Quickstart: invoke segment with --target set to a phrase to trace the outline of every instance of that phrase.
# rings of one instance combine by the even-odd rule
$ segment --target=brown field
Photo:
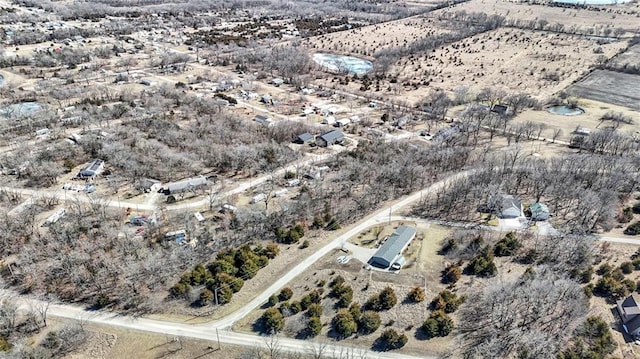
[[[640,23],[637,16],[640,11],[640,5],[636,3],[612,6],[603,6],[603,11],[594,11],[581,8],[573,9],[530,4],[501,0],[473,0],[439,11],[444,12],[458,11],[463,10],[469,12],[483,12],[489,15],[495,14],[503,16],[508,19],[527,21],[543,19],[550,24],[562,23],[564,31],[574,28],[579,30],[592,29],[596,31],[606,29],[621,28],[629,32],[637,31]]]
[[[485,87],[491,87],[503,89],[509,93],[518,92],[530,93],[539,99],[544,99],[560,91],[586,73],[600,54],[593,53],[595,48],[602,48],[604,56],[611,57],[621,48],[625,46],[624,41],[599,46],[595,41],[575,36],[535,31],[503,28],[471,37],[437,50],[433,53],[414,60],[403,58],[394,66],[395,72],[400,73],[399,82],[427,82],[430,89],[438,88],[451,92],[462,85],[476,92]],[[425,88],[414,90],[405,88],[404,97],[416,99],[424,95]]]
[[[604,70],[596,70],[590,74],[585,78],[568,89],[569,93],[578,97],[601,101],[640,110],[640,75],[628,74]]]
[[[387,48],[400,46],[404,44],[410,44],[421,38],[438,34],[444,33],[448,31],[442,22],[432,17],[417,16],[394,21],[362,27],[347,31],[343,31],[314,37],[306,39],[305,44],[315,51],[326,51],[361,56],[371,59],[375,52]]]

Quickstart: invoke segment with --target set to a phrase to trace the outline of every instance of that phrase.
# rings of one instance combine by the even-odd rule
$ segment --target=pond
[[[37,102],[23,102],[19,103],[11,104],[10,105],[0,108],[0,115],[6,117],[19,117],[29,115],[34,113],[42,109],[41,104]]]
[[[568,116],[573,116],[580,115],[584,113],[584,110],[578,107],[572,107],[565,105],[553,105],[555,106],[551,106],[547,107],[547,111],[553,114]]]
[[[4,77],[0,74],[0,85],[2,85],[4,81]]]
[[[355,74],[359,75],[369,73],[373,68],[373,62],[354,57],[330,54],[326,53],[317,53],[313,55],[313,59],[317,64],[330,70],[330,71],[341,72],[346,72],[350,74]]]
[[[554,3],[568,4],[583,5],[614,5],[621,4],[633,1],[634,0],[553,0]]]

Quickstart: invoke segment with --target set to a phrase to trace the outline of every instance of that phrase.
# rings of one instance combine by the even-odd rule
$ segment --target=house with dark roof
[[[640,336],[640,307],[638,303],[640,303],[640,295],[634,293],[624,299],[617,301],[617,310],[622,322],[622,327],[626,333],[630,335],[635,337]]]
[[[295,142],[299,144],[308,144],[313,142],[314,138],[314,137],[311,133],[307,132],[306,132],[302,134],[301,134],[296,138]]]
[[[103,172],[104,168],[104,162],[99,159],[94,159],[93,161],[85,165],[79,172],[76,177],[80,179],[85,179],[92,178],[97,175]]]
[[[316,144],[321,147],[325,147],[336,144],[342,143],[345,139],[344,135],[341,131],[337,130],[333,130],[326,133],[316,137]]]
[[[258,122],[260,124],[267,126],[271,125],[273,121],[271,118],[261,115],[256,115],[254,119],[254,121]]]
[[[390,236],[371,258],[368,263],[373,266],[380,268],[386,269],[391,267],[393,269],[400,269],[406,259],[401,255],[415,237],[416,233],[415,228],[403,225],[397,228],[395,232]]]

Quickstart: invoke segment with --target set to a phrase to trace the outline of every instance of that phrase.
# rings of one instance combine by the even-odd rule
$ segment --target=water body
[[[1,74],[0,76],[0,85],[2,85],[4,81],[4,78]]]
[[[13,104],[0,108],[0,115],[4,117],[20,117],[29,115],[39,111],[42,109],[42,105],[37,102],[22,102]]]
[[[553,0],[554,3],[568,4],[581,5],[614,5],[621,4],[633,1],[631,0]]]
[[[313,60],[321,66],[326,68],[331,71],[340,72],[345,72],[351,74],[355,74],[359,75],[369,73],[373,68],[373,62],[354,57],[330,54],[326,53],[317,53],[313,55]]]
[[[575,116],[580,115],[584,113],[584,110],[580,108],[576,107],[572,108],[568,106],[564,105],[558,105],[554,106],[547,107],[547,111],[553,114],[559,115],[570,116]]]

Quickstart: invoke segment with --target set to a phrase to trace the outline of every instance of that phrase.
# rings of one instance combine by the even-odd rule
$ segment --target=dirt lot
[[[589,99],[596,100],[640,110],[640,76],[604,70],[595,70],[584,79],[569,88],[567,92],[575,96]]]

